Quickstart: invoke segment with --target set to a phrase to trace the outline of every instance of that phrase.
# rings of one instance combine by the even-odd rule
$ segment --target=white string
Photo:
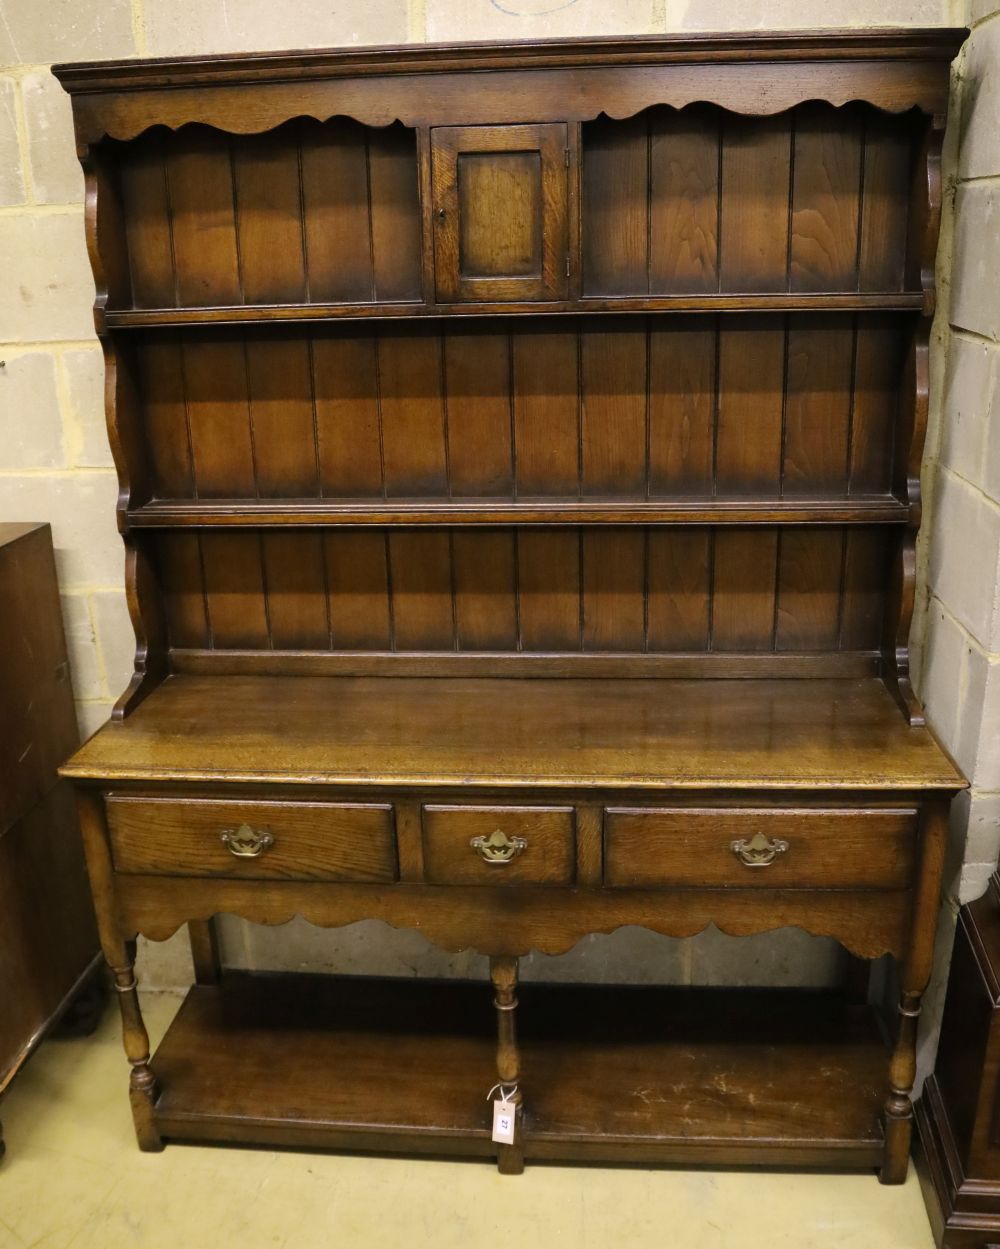
[[[518,1084],[514,1083],[510,1088],[510,1092],[506,1094],[504,1085],[501,1081],[493,1085],[484,1099],[489,1102],[492,1098],[494,1093],[499,1089],[501,1100],[504,1104],[509,1104],[510,1100],[518,1092]]]

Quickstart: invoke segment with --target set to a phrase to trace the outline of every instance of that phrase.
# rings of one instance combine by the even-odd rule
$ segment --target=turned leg
[[[156,1081],[149,1064],[150,1055],[149,1040],[139,1005],[134,968],[137,943],[133,940],[124,943],[126,958],[121,966],[110,965],[122,1017],[124,1046],[131,1068],[129,1091],[135,1129],[140,1148],[145,1151],[157,1151],[163,1147],[155,1121],[154,1106],[157,1093]]]
[[[920,863],[917,881],[910,944],[901,970],[898,1033],[889,1066],[889,1091],[884,1106],[885,1145],[880,1179],[883,1184],[901,1184],[906,1180],[913,1124],[912,1090],[916,1074],[916,1044],[921,1001],[931,974],[940,888],[948,823],[948,804],[935,801],[926,808],[922,822]]]
[[[221,964],[217,930],[214,919],[188,921],[188,931],[196,982],[200,985],[214,985],[219,983],[221,976]]]
[[[119,932],[113,890],[113,874],[103,804],[100,795],[88,790],[78,790],[76,798],[103,954],[112,974],[122,1018],[124,1048],[131,1067],[129,1093],[138,1144],[143,1151],[155,1151],[163,1147],[155,1121],[154,1106],[157,1094],[156,1081],[149,1064],[149,1041],[139,1005],[134,970],[136,944],[134,939],[127,939]]]
[[[497,1070],[500,1084],[507,1089],[517,1085],[520,1078],[520,1064],[516,1033],[518,958],[490,957],[490,974],[494,992],[494,1003],[497,1013]],[[521,1092],[519,1087],[509,1099],[515,1105],[515,1139],[513,1144],[498,1144],[498,1169],[501,1174],[520,1174],[524,1169],[523,1146],[523,1109]]]

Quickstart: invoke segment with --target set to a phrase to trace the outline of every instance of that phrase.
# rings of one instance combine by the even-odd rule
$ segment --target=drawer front
[[[458,806],[428,805],[423,808],[424,877],[430,883],[472,885],[571,885],[575,875],[575,845],[574,814],[571,808],[552,807]]]
[[[204,799],[138,799],[110,796],[106,802],[114,865],[119,872],[209,877],[384,882],[398,879],[393,811],[390,805],[316,803],[244,802]]]
[[[683,887],[900,889],[911,884],[915,858],[917,815],[914,809],[728,809],[678,808],[674,809],[607,809],[604,824],[605,884],[614,887],[675,886]]]

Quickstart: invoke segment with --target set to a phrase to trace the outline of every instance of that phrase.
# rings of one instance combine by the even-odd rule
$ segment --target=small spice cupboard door
[[[568,260],[567,200],[568,176],[567,126],[561,124],[433,128],[431,135],[436,291],[438,302],[496,302],[526,300],[558,300],[566,297]]]

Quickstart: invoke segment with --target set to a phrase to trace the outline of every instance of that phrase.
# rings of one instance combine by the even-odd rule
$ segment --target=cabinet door
[[[568,257],[567,204],[568,172],[567,127],[563,124],[434,128],[431,133],[436,285],[437,299],[443,302],[470,301],[558,300],[566,297]]]

